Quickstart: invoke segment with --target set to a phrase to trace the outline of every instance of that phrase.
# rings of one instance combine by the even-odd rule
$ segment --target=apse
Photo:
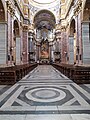
[[[41,42],[44,38],[44,40],[52,41],[54,37],[53,34],[54,36],[54,31],[56,22],[55,17],[52,12],[51,12],[47,10],[42,10],[40,11],[35,15],[34,20],[34,27],[36,31],[36,40]]]

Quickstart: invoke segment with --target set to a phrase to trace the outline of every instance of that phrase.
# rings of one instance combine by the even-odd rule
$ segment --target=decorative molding
[[[68,22],[67,22],[66,26],[66,30],[68,28],[70,23]]]
[[[55,34],[60,34],[61,32],[61,27],[60,29],[56,29]]]
[[[75,6],[74,11],[74,15],[77,16],[82,9],[82,2],[83,1],[79,0]]]
[[[28,31],[28,25],[23,24],[23,29],[24,31]]]
[[[61,31],[64,32],[66,31],[66,26],[61,26]]]
[[[56,28],[55,26],[56,30],[61,28],[61,24],[56,24]]]
[[[61,28],[60,28],[56,30],[55,33],[56,39],[60,39],[61,37]]]
[[[34,25],[32,24],[30,24],[29,27],[30,30],[34,30]]]
[[[7,7],[8,12],[12,15],[10,16],[13,16],[15,15],[15,8],[9,0],[6,1]]]

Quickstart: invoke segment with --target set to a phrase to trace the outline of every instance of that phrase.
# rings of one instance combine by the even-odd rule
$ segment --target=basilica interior
[[[90,120],[90,0],[0,0],[0,120],[10,120],[14,119],[25,120],[85,120]]]
[[[7,0],[0,0],[0,13],[1,11],[0,18],[0,66],[2,67],[18,65],[26,64],[31,63],[38,63],[36,62],[43,64],[48,63],[58,63],[71,64],[82,65],[86,66],[90,64],[90,58],[89,54],[90,44],[90,6],[89,8],[90,3],[89,0],[72,0],[67,2],[64,0],[46,0],[46,2],[42,2],[39,0],[11,0],[13,1]]]

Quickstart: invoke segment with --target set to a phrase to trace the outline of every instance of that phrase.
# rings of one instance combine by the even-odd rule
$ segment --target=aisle
[[[40,65],[31,72],[20,81],[11,87],[9,86],[0,86],[0,120],[25,120],[90,120],[90,85],[80,85],[80,86],[72,82],[72,81],[56,70],[56,69],[49,65]]]

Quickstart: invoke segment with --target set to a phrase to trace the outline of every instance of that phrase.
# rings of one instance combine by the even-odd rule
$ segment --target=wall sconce
[[[22,55],[25,55],[25,52],[22,52]]]
[[[14,47],[10,47],[10,52],[13,52],[11,51],[15,48]]]
[[[67,53],[68,52],[64,51],[65,57],[67,57]]]
[[[66,50],[65,52],[64,50],[64,54],[67,54]]]

